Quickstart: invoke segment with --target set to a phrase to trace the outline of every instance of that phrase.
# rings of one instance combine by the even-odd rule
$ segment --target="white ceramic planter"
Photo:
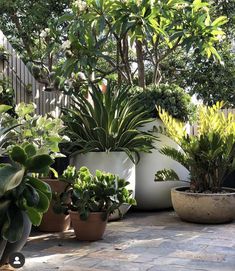
[[[181,180],[188,180],[189,176],[187,169],[172,159],[160,153],[159,150],[164,146],[170,146],[175,148],[180,149],[180,147],[168,137],[157,133],[155,133],[159,138],[160,141],[155,142],[155,147],[158,149],[152,150],[152,154],[140,153],[140,162],[136,166],[136,192],[137,208],[143,210],[151,210],[171,208],[172,207],[171,196],[171,188],[179,186],[185,186],[188,184],[181,181],[177,181],[155,182],[154,180],[156,171],[166,168],[175,170]],[[155,120],[154,122],[150,123],[143,128],[142,129],[146,131],[152,130],[153,126],[157,126],[162,125],[161,120]]]
[[[76,153],[71,156],[70,163],[78,169],[82,166],[87,166],[93,175],[97,169],[101,170],[115,174],[124,179],[130,183],[126,188],[133,191],[133,197],[135,197],[136,173],[135,165],[130,159],[125,152],[108,152],[110,153],[102,152],[90,152],[86,154],[76,154]],[[123,205],[120,209],[123,216],[127,212],[130,207],[129,205]],[[116,212],[111,216],[111,221],[119,218],[118,212]]]

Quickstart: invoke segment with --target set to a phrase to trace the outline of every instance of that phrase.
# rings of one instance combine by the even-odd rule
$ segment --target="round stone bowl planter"
[[[90,152],[86,154],[78,154],[74,153],[70,159],[70,164],[74,165],[78,169],[83,166],[87,166],[93,175],[97,169],[114,174],[119,175],[119,177],[124,179],[130,183],[126,188],[133,191],[133,197],[135,197],[136,173],[135,165],[130,159],[125,152]],[[121,215],[125,215],[131,206],[124,204],[120,207]],[[110,217],[109,220],[116,220],[120,218],[119,212],[115,211]]]
[[[189,171],[177,162],[170,158],[160,153],[159,151],[162,147],[167,146],[173,147],[177,149],[181,149],[178,145],[168,137],[164,135],[157,133],[153,133],[158,137],[159,141],[154,142],[156,149],[152,149],[152,153],[140,153],[140,160],[136,167],[136,194],[137,208],[141,210],[154,210],[172,208],[171,195],[171,188],[176,187],[182,186],[186,186],[188,183],[180,181],[176,181],[154,182],[155,174],[158,170],[167,169],[173,169],[178,175],[181,180],[188,180],[189,176]],[[141,130],[147,131],[152,130],[154,126],[164,125],[158,119],[148,124]]]
[[[228,192],[210,194],[196,193],[192,193],[185,191],[189,188],[185,187],[178,187],[171,190],[172,201],[174,210],[181,219],[185,221],[197,223],[214,224],[230,222],[235,219],[235,208],[234,210],[235,202],[235,189],[223,188],[223,190]]]
[[[24,246],[30,234],[32,225],[26,213],[23,212],[23,218],[24,224],[22,236],[20,240],[14,243],[10,243],[0,238],[0,266],[6,264],[8,264],[9,258],[10,255],[15,252],[20,252],[21,250]]]
[[[104,220],[104,217],[105,213],[101,212],[94,212],[89,215],[88,219],[84,221],[80,219],[80,216],[78,212],[75,212],[71,211],[70,214],[71,219],[73,228],[77,239],[83,241],[96,241],[102,239],[107,223],[107,219]]]
[[[51,201],[48,211],[43,215],[42,221],[39,227],[39,230],[43,232],[62,232],[70,228],[70,216],[68,215],[60,214],[56,214],[53,210],[53,201]],[[43,181],[47,183],[51,188],[52,192],[61,193],[65,190],[66,184],[57,180],[53,179],[43,179]]]

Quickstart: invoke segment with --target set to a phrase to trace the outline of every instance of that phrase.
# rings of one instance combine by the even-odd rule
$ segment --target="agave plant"
[[[114,151],[125,151],[132,160],[133,162],[135,159],[135,155],[142,151],[145,152],[150,152],[153,147],[153,142],[157,138],[148,133],[140,131],[137,128],[153,120],[148,117],[148,112],[143,110],[137,97],[128,98],[128,94],[129,88],[124,86],[120,87],[113,83],[109,83],[105,93],[102,93],[98,86],[94,85],[89,93],[91,99],[88,99],[84,94],[79,94],[75,97],[72,98],[73,104],[70,109],[63,109],[64,115],[64,123],[68,126],[67,133],[71,140],[68,150],[71,152],[77,151],[81,153],[84,153],[92,151],[101,151],[105,152]]]
[[[165,125],[167,134],[177,143],[181,146],[183,152],[182,152],[170,147],[164,147],[161,152],[177,161],[184,166],[190,171],[191,189],[194,192],[200,192],[209,191],[216,192],[221,191],[221,188],[226,177],[235,170],[235,116],[231,113],[226,116],[221,110],[224,102],[218,102],[217,104],[211,107],[200,106],[198,110],[197,135],[188,135],[184,126],[184,124],[174,119],[165,110],[160,110],[159,113],[161,119]],[[156,172],[156,181],[160,181],[178,179],[177,175],[171,168]]]

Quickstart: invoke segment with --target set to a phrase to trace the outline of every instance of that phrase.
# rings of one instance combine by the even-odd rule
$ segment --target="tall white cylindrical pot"
[[[96,170],[100,170],[114,174],[118,175],[119,177],[124,179],[130,183],[126,188],[133,191],[133,197],[135,197],[136,175],[136,170],[135,165],[128,156],[125,152],[90,152],[85,154],[73,154],[70,159],[70,164],[75,166],[78,169],[83,166],[87,166],[93,175]],[[129,205],[124,205],[119,209],[124,216],[130,207]],[[119,213],[115,212],[111,217],[112,220],[119,218]]]
[[[175,170],[181,180],[188,180],[189,176],[189,171],[177,162],[170,158],[160,153],[159,151],[162,147],[166,146],[170,146],[180,150],[180,147],[168,137],[164,135],[158,133],[154,133],[160,141],[158,141],[154,144],[156,148],[150,154],[142,153],[140,155],[140,162],[136,166],[136,194],[137,208],[141,210],[153,210],[170,208],[172,207],[171,196],[171,188],[179,186],[185,186],[188,184],[181,181],[177,181],[155,182],[155,174],[158,170],[167,169],[171,169]],[[163,124],[160,120],[156,120],[148,124],[143,128],[146,132],[148,130],[152,130],[153,126],[158,126]]]

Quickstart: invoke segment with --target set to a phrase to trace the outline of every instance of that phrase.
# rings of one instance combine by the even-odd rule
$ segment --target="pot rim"
[[[104,214],[107,212],[102,211],[104,212],[90,212],[89,216],[90,215],[95,215]],[[69,210],[69,213],[75,214],[79,214],[79,212],[77,211],[73,211]]]
[[[75,155],[83,155],[92,154],[103,153],[101,154],[107,153],[105,154],[114,153],[122,153],[127,155],[125,151],[91,151],[84,153],[79,153],[79,150],[76,151],[69,155],[69,157],[71,157]]]
[[[231,195],[235,195],[235,190],[234,188],[224,187],[220,187],[224,190],[229,192],[227,193],[199,193],[187,192],[184,190],[189,188],[190,187],[182,186],[184,187],[180,186],[182,187],[175,187],[171,189],[171,192],[176,192],[182,194],[184,194],[194,196],[222,196]]]

